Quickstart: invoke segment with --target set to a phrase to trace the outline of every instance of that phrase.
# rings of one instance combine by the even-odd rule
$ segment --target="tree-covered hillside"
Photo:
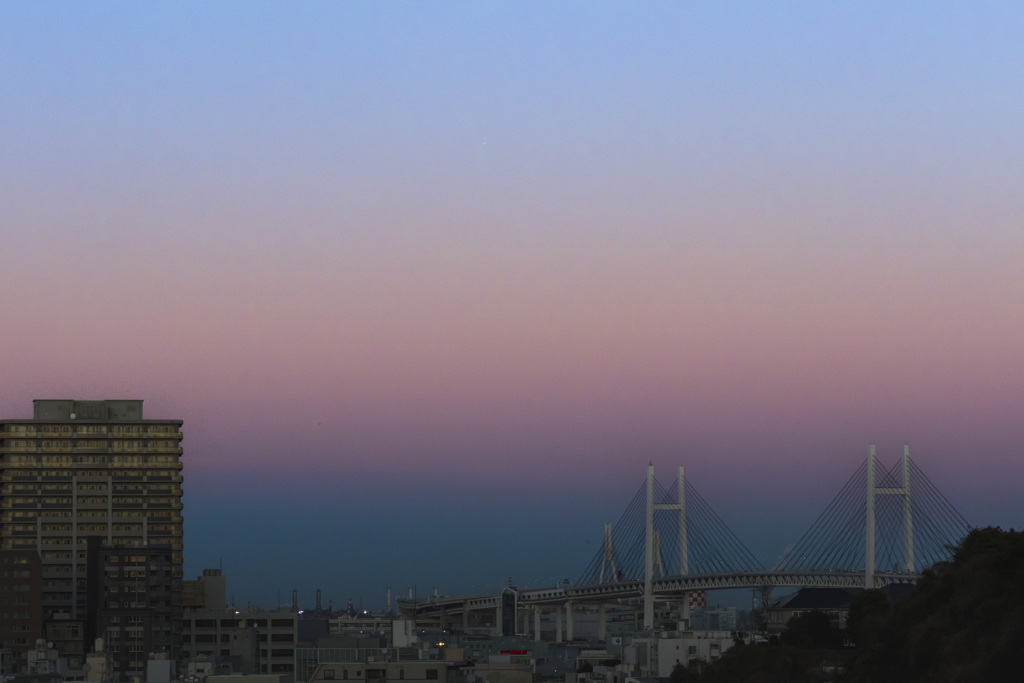
[[[871,623],[863,624],[861,639],[863,649],[852,664],[852,681],[879,682],[970,682],[990,680],[1024,680],[1024,532],[1006,531],[992,527],[972,531],[955,550],[952,560],[927,570],[907,600]]]
[[[865,591],[851,603],[847,637],[857,647],[826,650],[837,636],[827,622],[810,613],[793,622],[778,644],[732,648],[718,661],[698,672],[677,672],[676,681],[727,682],[731,683],[835,680],[853,683],[974,683],[980,681],[1024,680],[1024,532],[990,527],[971,531],[955,549],[951,560],[926,570],[907,599],[891,607],[880,590]],[[831,664],[840,663],[838,672]]]

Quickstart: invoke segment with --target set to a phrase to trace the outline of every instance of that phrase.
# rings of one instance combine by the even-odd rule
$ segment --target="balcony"
[[[35,474],[25,475],[16,475],[5,473],[0,480],[5,483],[16,482],[35,482],[40,480],[39,476]]]
[[[181,475],[175,474],[168,474],[161,473],[157,474],[149,474],[147,478],[147,482],[164,482],[181,484],[183,479]]]

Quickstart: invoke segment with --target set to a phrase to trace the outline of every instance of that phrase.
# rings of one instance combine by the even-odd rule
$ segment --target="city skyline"
[[[739,537],[766,563],[796,541],[875,445],[887,467],[903,447],[973,525],[1024,526],[1017,484],[1024,476],[1024,306],[1023,132],[1024,11],[1015,4],[945,8],[913,2],[820,6],[808,3],[690,7],[673,4],[348,4],[8,5],[0,8],[0,214],[0,310],[6,323],[0,369],[0,416],[31,418],[32,399],[142,399],[150,418],[183,420],[185,579],[223,562],[230,598],[269,605],[313,596],[383,607],[385,590],[457,593],[575,578],[600,545],[604,522],[616,522],[651,461],[666,478],[678,464]]]

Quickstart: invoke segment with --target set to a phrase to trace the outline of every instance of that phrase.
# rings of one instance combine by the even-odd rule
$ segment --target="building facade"
[[[35,648],[36,640],[43,636],[41,619],[42,601],[42,566],[37,553],[30,550],[0,550],[0,649],[10,651],[22,657],[30,650]]]
[[[430,661],[376,662],[371,659],[365,662],[325,663],[318,666],[309,679],[309,683],[318,683],[322,681],[350,681],[362,683],[385,683],[389,681],[407,681],[419,683],[429,681],[435,681],[452,683],[458,670],[443,661]]]
[[[186,610],[182,620],[182,658],[187,659],[199,657],[222,657],[236,659],[234,663],[241,673],[254,674],[280,674],[293,677],[295,666],[295,654],[298,636],[299,614],[287,610],[269,611],[242,611],[231,609]]]
[[[35,400],[32,419],[0,419],[0,549],[37,552],[42,562],[42,616],[45,621],[85,624],[87,608],[87,538],[100,537],[104,545],[141,548],[151,545],[165,546],[170,552],[172,582],[170,600],[180,606],[182,569],[181,420],[144,420],[141,400],[76,401],[72,400]]]
[[[183,580],[183,605],[186,610],[216,610],[226,608],[226,581],[220,569],[204,569],[202,575],[195,580]]]
[[[174,598],[174,591],[181,581],[174,578],[173,551],[169,545],[123,546],[102,544],[102,538],[93,536],[88,542],[87,614],[85,624],[85,643],[91,643],[101,637],[109,654],[113,680],[145,679],[150,655],[163,657],[163,661],[175,661],[178,655],[181,633],[181,601]]]

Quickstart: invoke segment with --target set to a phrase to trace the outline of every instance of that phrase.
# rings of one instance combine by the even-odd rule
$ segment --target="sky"
[[[730,527],[766,565],[800,537],[876,445],[881,462],[894,463],[908,442],[915,462],[974,526],[1024,527],[1024,429],[1024,10],[1018,2],[909,2],[605,2],[1,3],[0,13],[0,416],[27,419],[35,398],[143,398],[146,418],[184,420],[185,578],[222,566],[235,604],[311,603],[319,587],[326,602],[383,608],[387,589],[462,595],[515,585],[542,586],[579,575],[600,547],[604,523],[617,521],[653,463],[659,480],[670,485],[677,465]]]

